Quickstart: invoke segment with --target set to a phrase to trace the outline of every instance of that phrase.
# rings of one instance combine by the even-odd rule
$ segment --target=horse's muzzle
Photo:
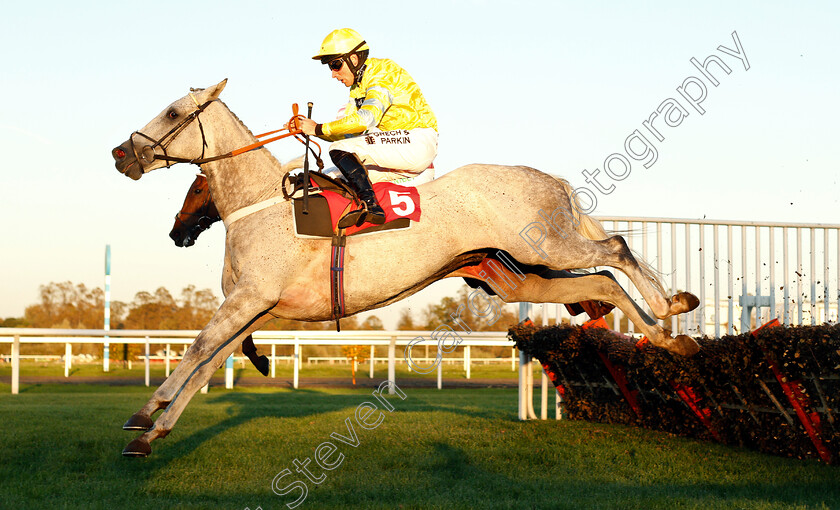
[[[127,140],[117,147],[112,150],[112,156],[115,161],[115,166],[117,170],[134,180],[140,179],[144,172],[134,152],[131,140]]]
[[[174,242],[177,247],[189,247],[194,245],[195,241],[195,237],[189,229],[181,229],[173,228],[169,235],[169,236]]]

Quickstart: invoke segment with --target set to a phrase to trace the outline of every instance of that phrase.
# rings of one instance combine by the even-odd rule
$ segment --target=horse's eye
[[[170,119],[174,119],[178,117],[178,115],[176,111],[174,110],[170,110],[169,114],[168,112],[168,116]]]
[[[202,190],[200,189],[196,189],[195,191],[194,189],[194,194],[198,194],[197,195],[202,193]]]

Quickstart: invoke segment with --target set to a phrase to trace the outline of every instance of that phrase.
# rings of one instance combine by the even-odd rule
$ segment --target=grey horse
[[[589,299],[616,305],[653,344],[680,355],[693,355],[700,348],[688,335],[673,336],[643,311],[609,275],[599,273],[569,277],[567,270],[607,266],[623,271],[640,292],[653,314],[660,319],[692,310],[700,303],[694,295],[683,292],[668,297],[647,264],[639,263],[620,236],[609,237],[597,221],[577,210],[570,200],[572,189],[566,181],[528,167],[470,164],[418,187],[423,218],[410,228],[381,234],[347,238],[344,274],[346,315],[351,315],[392,304],[445,277],[475,277],[474,271],[464,270],[497,252],[506,253],[522,271],[522,277],[502,298],[508,302],[578,303]],[[265,147],[230,156],[255,142],[252,132],[218,99],[228,80],[205,89],[196,89],[170,105],[112,152],[117,170],[135,180],[153,170],[184,162],[199,164],[206,175],[216,207],[227,228],[222,285],[226,299],[184,355],[183,360],[148,401],[122,428],[145,431],[126,446],[124,456],[147,456],[151,451],[150,441],[167,436],[190,400],[244,339],[274,317],[315,322],[331,320],[330,241],[295,237],[290,204],[281,201],[269,207],[255,206],[282,195],[282,166]],[[549,214],[552,222],[537,250],[520,236],[524,228]],[[165,409],[154,422],[152,417],[159,409]],[[236,222],[227,221],[235,211]]]

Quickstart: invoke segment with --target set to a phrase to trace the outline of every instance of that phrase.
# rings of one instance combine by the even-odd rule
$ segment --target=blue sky
[[[569,179],[576,186],[587,185],[581,171],[601,169],[607,156],[624,150],[624,142],[668,98],[680,99],[677,89],[687,77],[701,75],[689,60],[718,55],[733,72],[716,74],[721,84],[708,87],[703,116],[691,108],[679,126],[663,129],[656,162],[647,169],[637,162],[609,195],[599,194],[595,214],[799,222],[840,223],[840,165],[835,143],[840,102],[836,98],[839,7],[830,2],[738,2],[679,3],[675,2],[509,2],[505,1],[421,2],[411,7],[324,1],[309,5],[296,2],[149,1],[142,3],[91,2],[18,2],[5,8],[0,24],[2,67],[0,118],[0,207],[4,228],[0,262],[0,317],[21,316],[26,305],[36,302],[39,285],[58,280],[102,287],[104,246],[111,243],[113,258],[113,299],[130,301],[136,292],[164,286],[177,295],[188,283],[219,292],[224,230],[219,224],[204,234],[193,249],[176,248],[166,236],[196,169],[185,165],[159,170],[135,182],[115,172],[109,151],[191,87],[204,87],[229,78],[222,100],[255,132],[276,128],[289,118],[291,102],[315,102],[315,119],[331,119],[348,92],[311,58],[330,29],[349,25],[365,35],[374,56],[394,58],[416,78],[439,120],[438,174],[472,162],[528,165]],[[416,311],[461,284],[439,284],[379,315],[388,318],[407,305]],[[735,49],[732,32],[737,32],[750,66],[716,49],[721,45]],[[281,142],[270,148],[284,162],[300,153],[298,144]]]

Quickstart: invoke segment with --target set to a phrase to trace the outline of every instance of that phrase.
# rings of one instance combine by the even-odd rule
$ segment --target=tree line
[[[138,291],[131,302],[110,301],[110,329],[164,330],[171,329],[200,330],[208,323],[220,305],[220,301],[210,289],[198,290],[191,285],[184,288],[177,298],[163,286],[152,292]],[[518,322],[518,317],[511,307],[479,291],[463,286],[455,297],[448,296],[419,310],[402,309],[397,325],[399,331],[431,331],[441,326],[448,326],[458,331],[506,331]],[[20,327],[70,329],[104,329],[104,291],[100,288],[90,288],[67,281],[39,286],[39,301],[26,307],[23,317],[0,319],[0,327]],[[267,330],[335,330],[335,322],[306,322],[283,319],[274,319],[261,328]],[[374,314],[362,320],[355,316],[341,318],[341,330],[384,330],[383,322]],[[141,354],[142,346],[135,344],[112,344],[111,351],[113,360],[127,360]],[[64,346],[56,344],[24,344],[22,354],[63,354]],[[74,346],[74,353],[101,355],[101,346],[91,345]],[[310,348],[311,355],[335,355],[337,348],[323,346]],[[506,356],[507,348],[489,348],[493,356]],[[361,351],[352,355],[352,359],[363,360]],[[288,354],[281,348],[279,355]],[[162,347],[155,345],[153,351]]]
[[[131,302],[110,301],[110,328],[158,330],[177,329],[202,329],[209,321],[220,305],[220,301],[210,289],[198,290],[191,284],[183,289],[177,298],[163,286],[152,292],[138,291]],[[26,307],[23,317],[0,319],[0,327],[19,327],[73,329],[104,329],[104,291],[100,288],[90,288],[67,281],[39,286],[39,301]],[[433,330],[442,325],[463,329],[468,326],[472,331],[506,331],[518,321],[516,313],[495,298],[463,286],[455,297],[444,297],[438,304],[430,304],[420,311],[419,317],[408,308],[402,309],[397,326],[397,330]],[[335,322],[306,322],[275,318],[262,328],[269,330],[330,330],[335,328]],[[384,330],[383,322],[374,314],[361,321],[357,316],[341,318],[341,328],[348,330]]]

